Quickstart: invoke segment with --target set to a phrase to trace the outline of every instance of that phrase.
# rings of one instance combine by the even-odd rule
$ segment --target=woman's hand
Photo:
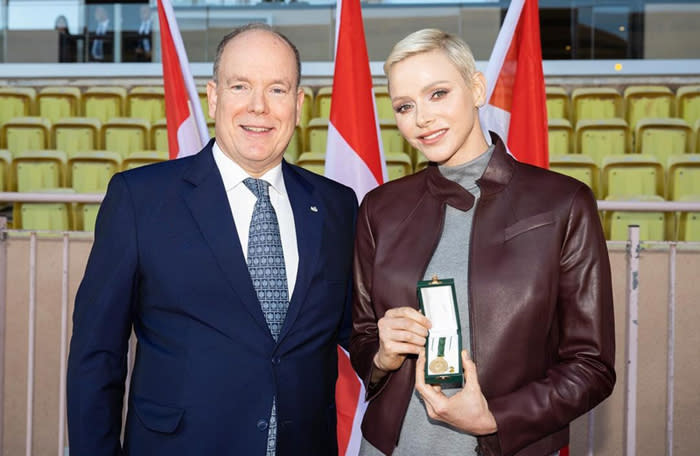
[[[446,423],[457,429],[468,432],[473,435],[483,435],[497,432],[497,425],[494,417],[488,408],[488,404],[481,391],[474,362],[470,359],[466,350],[462,350],[462,360],[464,368],[464,375],[465,383],[461,391],[450,397],[442,393],[440,386],[427,385],[424,378],[425,360],[424,349],[420,353],[416,366],[416,379],[415,386],[424,401],[426,409],[430,418]]]
[[[378,322],[379,344],[379,349],[373,360],[376,367],[385,372],[394,371],[401,366],[407,355],[412,354],[417,355],[422,352],[431,323],[422,313],[410,307],[401,307],[388,310]]]

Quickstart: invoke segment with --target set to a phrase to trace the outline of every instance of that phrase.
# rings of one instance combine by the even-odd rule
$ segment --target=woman
[[[353,365],[365,384],[369,403],[364,420],[361,454],[551,455],[568,443],[568,424],[610,395],[615,381],[613,308],[608,256],[594,198],[588,186],[567,177],[517,162],[507,152],[502,140],[492,133],[490,147],[482,132],[477,109],[485,102],[485,82],[467,45],[457,37],[432,28],[412,33],[394,47],[384,66],[399,131],[408,141],[432,162],[421,172],[382,186],[365,196],[358,219],[355,258],[355,296],[350,354]],[[462,334],[464,386],[450,389],[424,384],[424,344],[432,323],[418,311],[416,284],[433,276],[454,279]]]

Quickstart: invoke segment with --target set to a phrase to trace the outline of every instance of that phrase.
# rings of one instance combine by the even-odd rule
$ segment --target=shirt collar
[[[227,192],[231,190],[242,183],[244,179],[251,177],[241,166],[223,152],[215,141],[212,148],[214,159],[221,175],[225,188]],[[269,183],[271,188],[279,194],[284,196],[286,193],[282,171],[282,164],[280,163],[275,166],[263,174],[260,178]]]

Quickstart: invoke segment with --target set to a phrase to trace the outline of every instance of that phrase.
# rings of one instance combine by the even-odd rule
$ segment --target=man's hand
[[[426,409],[430,418],[446,423],[457,429],[468,432],[473,435],[484,435],[493,433],[497,431],[497,425],[495,419],[489,409],[488,404],[481,391],[474,362],[470,359],[466,350],[462,350],[462,360],[464,368],[465,383],[461,391],[450,397],[442,393],[440,386],[427,385],[424,378],[425,360],[425,353],[422,349],[416,364],[416,377],[415,386],[424,401]]]
[[[410,307],[401,307],[388,310],[382,318],[378,320],[379,348],[373,360],[376,367],[385,372],[394,371],[401,366],[407,355],[412,354],[417,355],[422,352],[431,323],[422,313]]]

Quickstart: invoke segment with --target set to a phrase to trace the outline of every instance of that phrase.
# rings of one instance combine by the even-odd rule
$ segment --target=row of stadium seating
[[[165,117],[164,90],[162,86],[136,86],[128,88],[120,86],[94,86],[83,89],[73,86],[46,86],[39,89],[27,86],[2,86],[0,90],[0,124],[13,117],[34,116],[44,117],[53,122],[64,117],[92,117],[104,122],[114,117],[125,117],[140,118],[150,122],[155,122]],[[626,121],[632,132],[641,118],[679,118],[693,126],[700,118],[700,85],[680,86],[675,93],[669,87],[660,85],[632,85],[625,88],[622,94],[614,87],[581,87],[573,89],[570,94],[562,87],[548,86],[546,90],[548,118],[568,120],[573,127],[581,120],[621,119]],[[312,118],[328,118],[330,114],[332,87],[318,87],[315,93],[311,87],[304,87],[305,101],[301,119],[302,128],[306,127]],[[374,86],[375,99],[379,119],[395,119],[386,86]],[[201,86],[197,88],[204,113],[208,116],[205,87]]]

